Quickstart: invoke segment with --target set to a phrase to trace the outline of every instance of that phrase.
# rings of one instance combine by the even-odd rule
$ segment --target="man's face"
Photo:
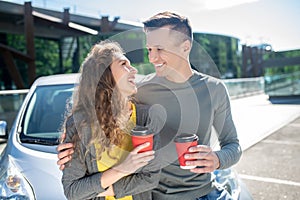
[[[148,57],[150,62],[154,65],[156,72],[157,76],[161,76],[165,77],[170,80],[172,80],[172,78],[176,73],[180,73],[179,71],[182,64],[186,59],[186,55],[183,54],[182,47],[182,42],[180,42],[180,38],[178,34],[171,32],[172,30],[167,27],[162,28],[150,31],[146,33],[146,45],[148,52]]]

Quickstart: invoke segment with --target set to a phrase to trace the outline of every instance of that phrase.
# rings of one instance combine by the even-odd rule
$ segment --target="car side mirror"
[[[0,138],[7,138],[8,134],[7,136],[7,122],[5,121],[0,121]]]

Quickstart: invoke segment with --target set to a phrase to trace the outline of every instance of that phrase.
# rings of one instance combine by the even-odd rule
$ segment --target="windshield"
[[[31,97],[23,116],[22,129],[20,136],[21,141],[27,143],[41,144],[48,145],[54,145],[58,144],[58,139],[61,133],[61,127],[63,123],[64,119],[64,115],[66,111],[66,105],[72,105],[71,98],[74,88],[74,84],[66,84],[64,85],[57,85],[41,86],[37,87],[34,93]]]

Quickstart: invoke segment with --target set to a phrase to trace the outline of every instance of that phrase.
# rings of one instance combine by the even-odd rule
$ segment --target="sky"
[[[101,16],[120,17],[120,20],[126,20],[136,22],[141,22],[159,12],[166,11],[173,11],[186,16],[190,19],[194,32],[198,32],[220,34],[236,37],[240,39],[242,44],[253,45],[263,43],[267,43],[272,45],[274,51],[282,51],[300,49],[300,0],[95,0],[31,0],[33,7],[40,7],[53,10],[61,11],[65,8],[69,8],[72,14],[83,15],[100,18]],[[24,4],[24,0],[4,0],[21,4]]]

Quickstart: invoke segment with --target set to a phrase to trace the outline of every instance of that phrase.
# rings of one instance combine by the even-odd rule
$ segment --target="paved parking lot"
[[[297,119],[280,129],[245,151],[240,161],[235,168],[247,186],[252,195],[254,200],[267,200],[271,199],[282,200],[292,200],[299,199],[300,193],[300,170],[299,166],[300,162],[300,158],[299,154],[300,150],[300,116]]]

